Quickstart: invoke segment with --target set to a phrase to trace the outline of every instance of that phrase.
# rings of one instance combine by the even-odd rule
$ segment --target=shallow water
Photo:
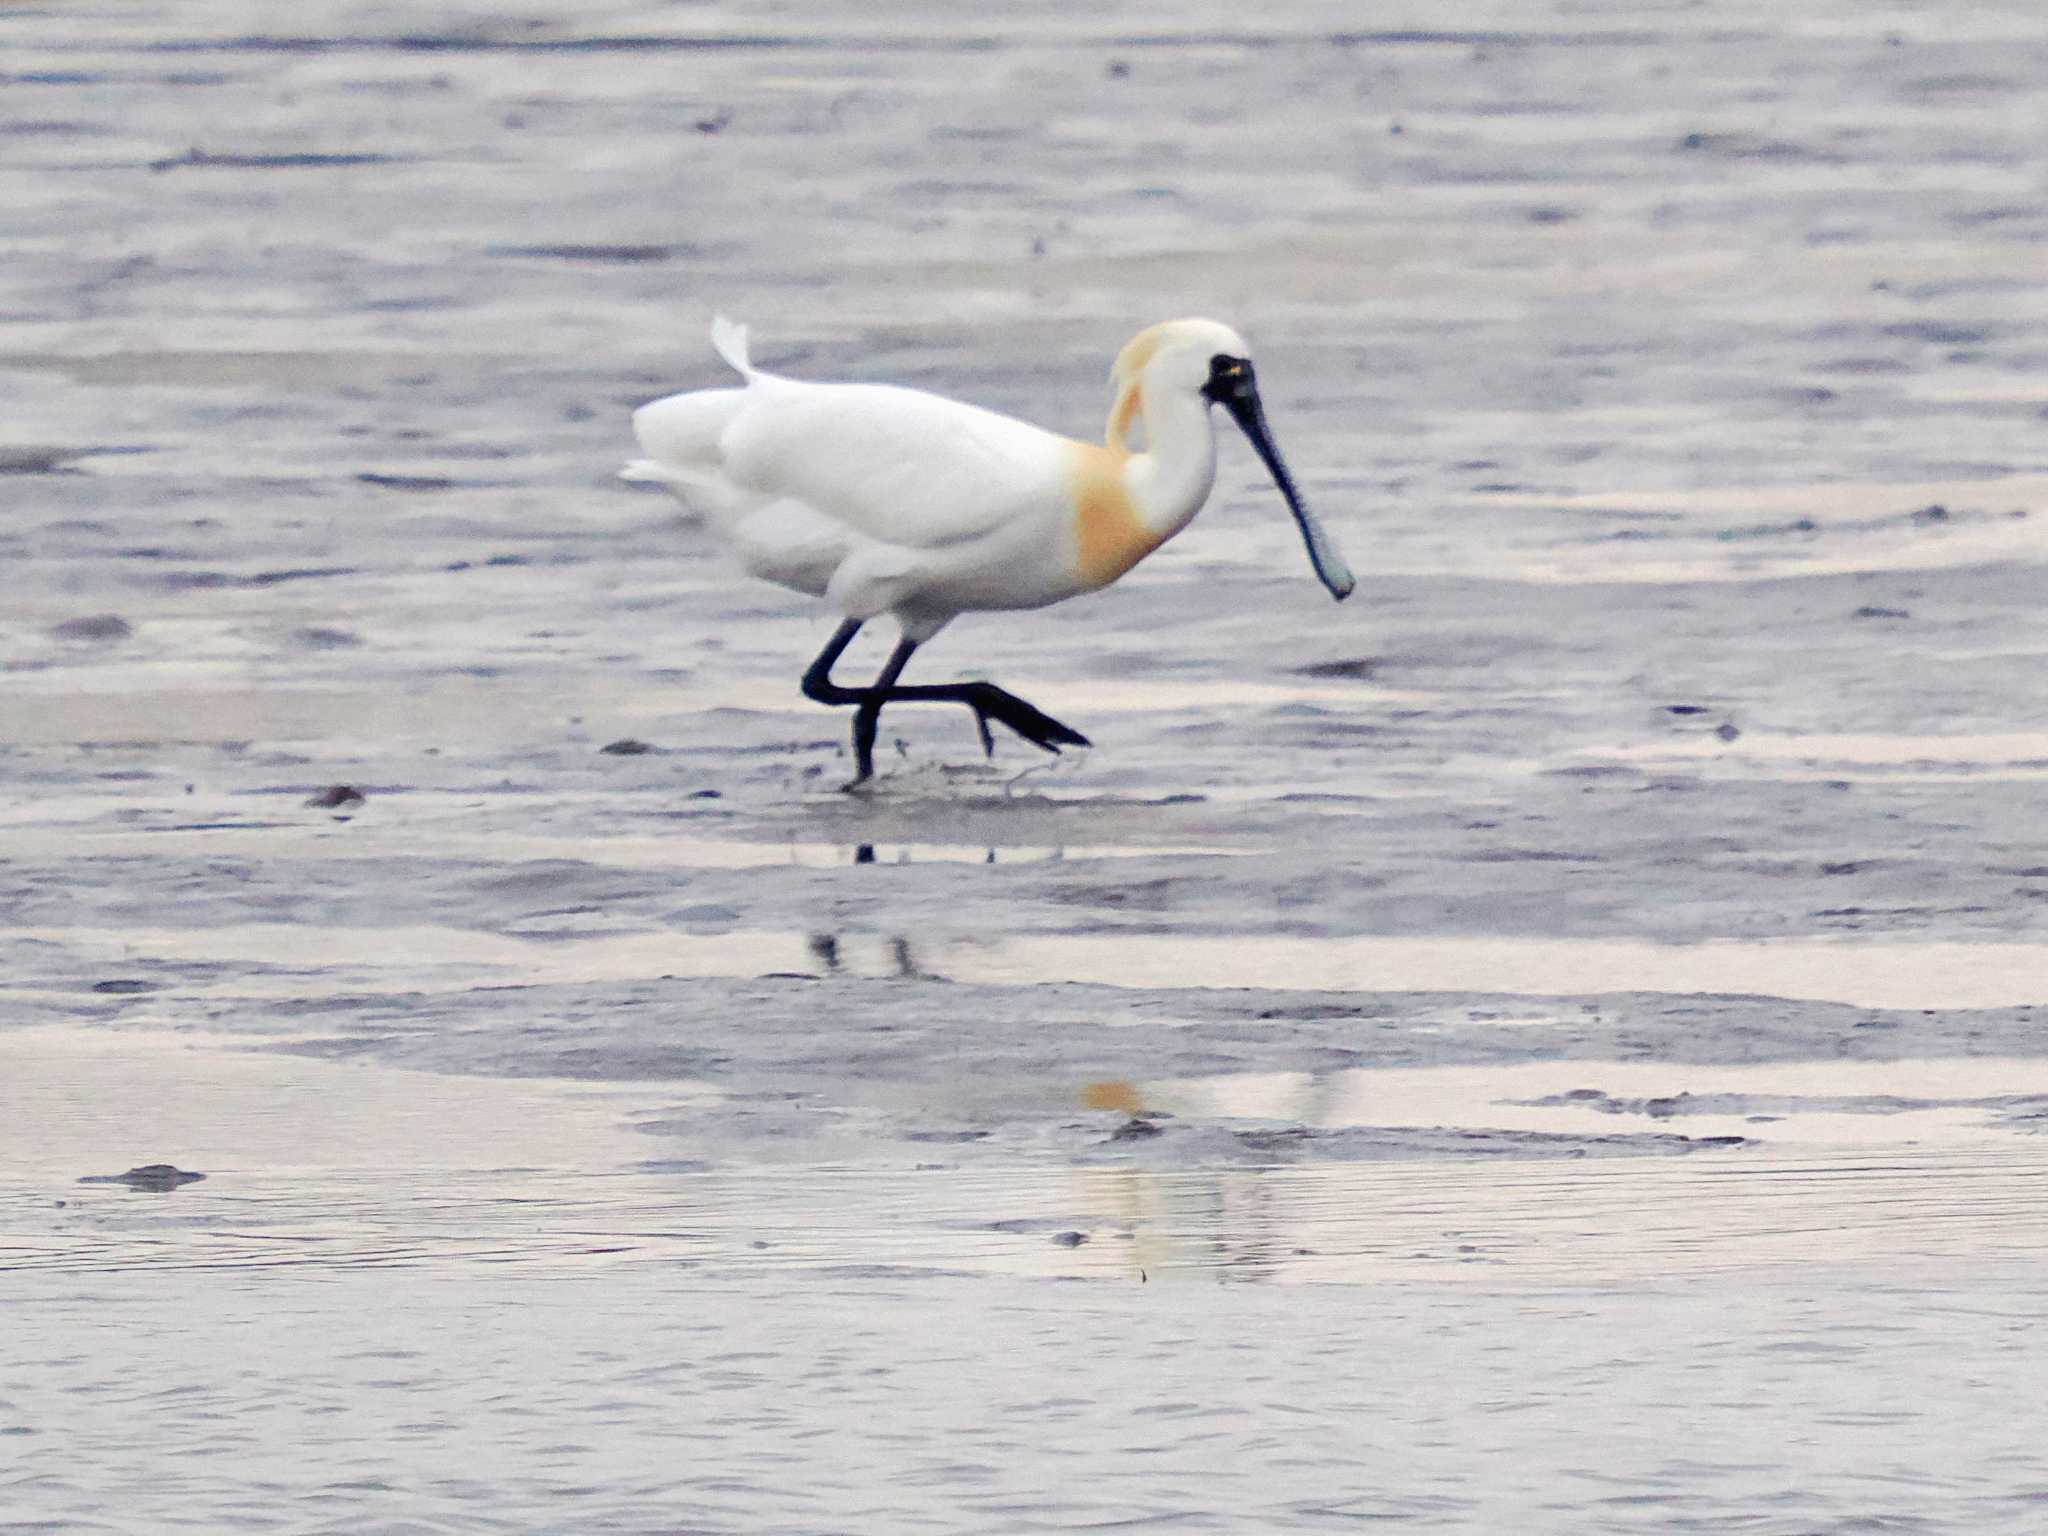
[[[678,1120],[744,1107],[744,1097],[715,1080],[665,1080],[657,1117],[643,1088],[472,1078],[209,1049],[184,1037],[136,1036],[94,1043],[35,1030],[16,1040],[0,1111],[48,1131],[0,1180],[1,1260],[10,1274],[60,1271],[96,1278],[153,1270],[505,1265],[549,1275],[594,1262],[676,1265],[735,1280],[766,1267],[1133,1280],[1477,1284],[1527,1290],[1582,1283],[1590,1271],[1614,1287],[1691,1276],[1856,1275],[1874,1262],[1940,1265],[2039,1260],[2048,1240],[2034,1214],[2048,1181],[2035,1140],[2048,1100],[2039,1060],[1901,1061],[1830,1072],[1807,1062],[1735,1069],[1576,1062],[1086,1083],[1068,1111],[1118,1109],[1154,1128],[1142,1155],[1103,1159],[1113,1122],[1093,1115],[1097,1157],[962,1157],[972,1132],[914,1132],[893,1155],[869,1138],[721,1161],[661,1156]],[[168,1196],[69,1178],[70,1170],[165,1146],[208,1173]],[[1634,1100],[1682,1080],[1683,1093]]]
[[[757,7],[271,9],[235,0],[194,10],[0,8],[0,381],[0,1301],[0,1530],[1322,1529],[2033,1532],[2048,1474],[2037,1442],[2048,939],[2040,600],[2048,549],[2048,238],[2039,8],[1559,5],[1262,10],[872,7],[827,27]],[[1331,606],[1250,454],[1227,442],[1212,508],[1116,590],[1044,613],[964,620],[917,657],[920,678],[992,674],[1101,744],[1054,761],[933,708],[885,717],[882,784],[848,797],[843,725],[794,686],[831,626],[785,594],[739,584],[686,518],[614,480],[632,404],[718,377],[702,334],[714,308],[748,320],[771,367],[929,385],[1085,435],[1101,420],[1105,359],[1141,322],[1209,310],[1248,332],[1294,470],[1363,578]],[[163,1194],[79,1181],[165,1161],[207,1177]]]
[[[136,1508],[176,1504],[241,1528],[515,1530],[566,1517],[621,1531],[897,1529],[1336,1529],[1389,1519],[1426,1529],[1712,1530],[1734,1521],[1762,1530],[2023,1529],[2036,1500],[2033,1373],[2013,1342],[2042,1304],[2032,1280],[1976,1270],[1967,1303],[1943,1286],[1877,1291],[1843,1320],[1838,1297],[1813,1286],[1659,1286],[1619,1297],[1570,1289],[1517,1298],[1432,1287],[1058,1286],[1011,1280],[810,1274],[793,1283],[719,1284],[679,1271],[606,1268],[580,1276],[419,1276],[393,1309],[383,1274],[343,1270],[232,1287],[199,1277],[98,1281],[89,1293],[97,1320],[122,1332],[124,1366],[47,1350],[10,1364],[10,1401],[38,1410],[41,1432],[15,1442],[40,1470],[15,1489],[113,1530]],[[75,1286],[40,1278],[20,1286],[15,1315],[60,1329],[76,1309]],[[234,1340],[242,1365],[210,1368],[194,1359],[196,1339]]]
[[[553,914],[568,926],[542,925],[516,933],[424,926],[345,928],[278,923],[161,930],[22,928],[20,938],[87,967],[180,973],[180,995],[346,997],[378,982],[401,955],[418,990],[468,989],[483,980],[534,985],[757,977],[897,977],[1021,987],[1051,981],[1169,993],[1178,989],[1305,989],[1338,993],[1477,993],[1569,997],[1614,993],[1749,995],[1896,1010],[2033,1008],[2048,972],[2048,944],[1769,940],[1671,945],[1618,940],[1346,937],[1144,931],[932,940],[911,931],[889,934],[739,930],[715,935],[612,932],[574,910]],[[862,865],[1065,863],[1058,850],[940,849],[914,859],[884,844],[841,850],[830,860],[769,856],[733,867],[850,868]]]

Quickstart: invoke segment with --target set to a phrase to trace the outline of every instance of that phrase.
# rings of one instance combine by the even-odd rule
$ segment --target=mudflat
[[[2033,1531],[2048,1473],[2037,1432],[2048,1103],[2048,685],[2040,618],[2048,538],[2048,25],[2035,8],[1472,6],[1005,10],[896,6],[820,18],[753,6],[355,8],[0,9],[0,954],[0,1530],[1243,1529]],[[992,676],[1099,743],[1055,760],[1010,740],[986,763],[962,710],[892,708],[873,792],[848,796],[847,721],[796,690],[832,619],[735,573],[675,503],[615,481],[634,404],[722,379],[705,334],[715,310],[749,322],[766,367],[926,386],[1085,437],[1101,430],[1108,359],[1144,323],[1209,312],[1251,337],[1275,434],[1361,580],[1333,606],[1252,454],[1226,437],[1217,496],[1191,529],[1110,591],[1040,613],[966,618],[918,655],[914,680]]]

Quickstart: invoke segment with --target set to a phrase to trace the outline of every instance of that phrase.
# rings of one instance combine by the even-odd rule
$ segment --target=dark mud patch
[[[126,619],[112,613],[85,616],[61,622],[51,627],[50,634],[58,640],[97,643],[108,643],[128,639],[133,635],[133,628]]]
[[[649,265],[696,258],[703,254],[699,247],[677,244],[570,244],[493,246],[486,253],[492,256],[591,264],[632,265]]]
[[[357,567],[298,567],[263,571],[249,574],[234,574],[217,571],[170,572],[153,578],[153,584],[172,591],[230,589],[259,590],[295,582],[329,579],[359,574]]]
[[[37,475],[63,472],[72,460],[79,456],[82,450],[51,447],[12,446],[0,448],[0,475]]]
[[[354,477],[357,482],[379,488],[410,492],[427,492],[454,489],[460,482],[448,477],[421,475],[405,475],[377,472],[359,472]]]
[[[1371,656],[1313,663],[1292,669],[1295,675],[1323,679],[1352,679],[1367,681],[1374,679],[1384,664],[1382,659]]]
[[[1151,1118],[1132,1118],[1116,1128],[1108,1137],[1109,1142],[1129,1142],[1149,1140],[1164,1134],[1164,1127]]]
[[[195,147],[184,153],[150,162],[149,169],[158,174],[183,168],[210,168],[240,170],[331,168],[388,165],[409,158],[378,152],[304,152],[270,153],[218,152]]]
[[[85,1176],[76,1181],[81,1184],[118,1184],[138,1192],[169,1193],[187,1184],[204,1180],[206,1175],[181,1169],[169,1164],[150,1164],[132,1168],[121,1174]]]
[[[1153,1135],[1116,1153],[1096,1152],[1094,1160],[1114,1155],[1179,1167],[1193,1162],[1231,1164],[1284,1164],[1302,1161],[1341,1163],[1384,1161],[1557,1160],[1684,1156],[1745,1146],[1749,1140],[1741,1136],[1691,1136],[1662,1132],[1624,1132],[1596,1135],[1475,1127],[1346,1126],[1325,1128],[1296,1125],[1236,1128],[1186,1122],[1155,1129]]]
[[[970,1229],[1013,1235],[1047,1235],[1063,1246],[1078,1247],[1088,1239],[1078,1228],[1083,1225],[1092,1224],[1094,1217],[1083,1214],[1069,1213],[1064,1215],[1051,1215],[1000,1219],[982,1224]]]
[[[1789,140],[1738,132],[1690,132],[1681,137],[1676,146],[1679,151],[1690,154],[1703,154],[1726,159],[1801,162],[1824,164],[1843,164],[1843,157]]]
[[[1914,1096],[1895,1094],[1783,1094],[1732,1092],[1682,1092],[1660,1096],[1616,1096],[1599,1089],[1587,1088],[1535,1098],[1505,1101],[1527,1107],[1587,1110],[1603,1114],[1665,1120],[1688,1116],[1735,1116],[1774,1121],[1804,1114],[1820,1113],[1882,1116],[1950,1109],[1992,1110],[2015,1120],[2048,1114],[2048,1094]]]
[[[323,626],[306,626],[293,631],[290,638],[295,646],[310,651],[328,651],[358,648],[363,643],[360,637],[350,630]]]
[[[335,810],[350,810],[362,806],[367,798],[364,792],[348,784],[337,784],[319,791],[307,798],[303,804],[308,808]]]

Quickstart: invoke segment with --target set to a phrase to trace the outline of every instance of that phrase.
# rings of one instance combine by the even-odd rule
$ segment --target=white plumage
[[[855,743],[865,779],[874,716],[889,699],[956,697],[984,720],[993,717],[1046,747],[1085,739],[990,685],[957,685],[952,693],[894,686],[909,651],[965,611],[1039,607],[1110,583],[1189,523],[1208,495],[1216,466],[1209,406],[1224,402],[1245,428],[1289,499],[1322,579],[1339,598],[1350,590],[1351,576],[1294,490],[1267,434],[1242,338],[1216,321],[1184,320],[1151,327],[1122,350],[1111,375],[1117,392],[1104,445],[1081,443],[1000,414],[924,392],[886,385],[809,383],[754,368],[744,327],[721,317],[712,326],[713,344],[744,385],[672,395],[639,408],[632,423],[644,455],[623,472],[628,479],[664,484],[707,519],[751,574],[827,600],[848,622],[804,684],[813,697],[860,705]],[[829,667],[860,624],[886,612],[897,619],[905,638],[882,684],[853,692],[829,683]],[[960,688],[990,690],[968,699]]]
[[[967,609],[1035,607],[1088,589],[1073,577],[1071,462],[1081,445],[1018,420],[921,391],[884,385],[808,383],[754,369],[748,356],[746,328],[721,318],[712,329],[718,352],[744,377],[746,387],[678,394],[641,407],[633,427],[647,458],[628,467],[627,477],[665,482],[713,524],[751,574],[827,600],[846,617],[865,620],[903,605],[906,631],[926,640],[956,613]]]

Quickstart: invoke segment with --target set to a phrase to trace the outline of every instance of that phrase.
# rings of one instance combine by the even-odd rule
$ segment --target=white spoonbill
[[[744,379],[743,387],[693,391],[656,400],[635,411],[632,427],[646,457],[628,464],[623,478],[664,484],[707,519],[753,575],[826,600],[845,620],[802,677],[803,693],[822,704],[854,706],[855,785],[871,778],[879,713],[886,703],[942,700],[972,709],[985,751],[992,752],[991,719],[1050,752],[1088,739],[990,681],[910,686],[898,682],[913,652],[963,611],[1033,609],[1105,587],[1188,525],[1210,494],[1217,460],[1209,408],[1222,403],[1247,435],[1293,512],[1318,577],[1337,600],[1351,593],[1355,581],[1330,537],[1302,500],[1267,429],[1248,349],[1236,332],[1215,320],[1182,319],[1151,326],[1122,348],[1110,373],[1115,392],[1102,446],[1069,439],[1018,420],[926,392],[886,385],[810,383],[773,375],[750,364],[746,328],[719,317],[710,330],[715,349]],[[846,687],[831,680],[831,669],[863,624],[885,612],[901,626],[901,640],[872,686]]]

